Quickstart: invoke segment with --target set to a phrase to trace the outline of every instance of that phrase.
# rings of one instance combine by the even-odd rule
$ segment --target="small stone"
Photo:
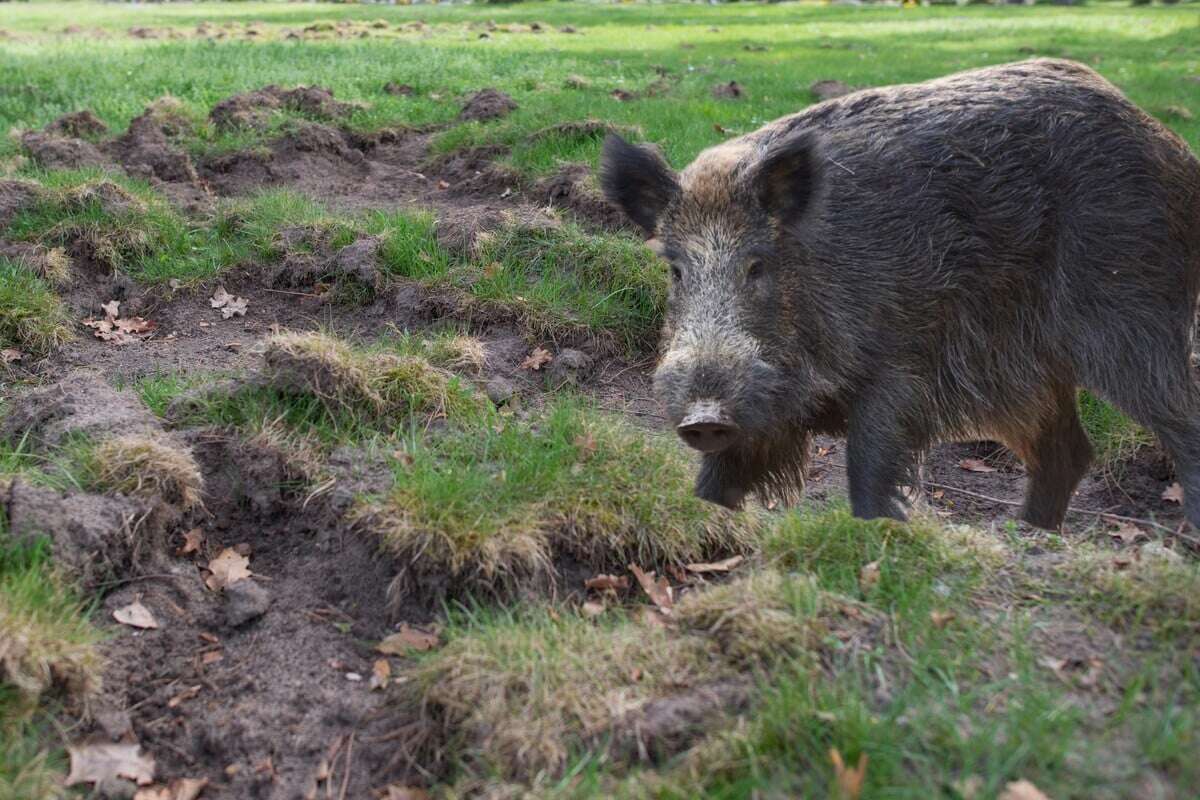
[[[486,392],[489,399],[496,405],[502,405],[513,397],[516,393],[516,389],[512,382],[502,377],[494,377],[486,383]]]
[[[266,589],[251,579],[243,579],[231,584],[224,589],[226,623],[231,627],[239,627],[265,614],[270,604],[270,596]]]
[[[137,792],[137,787],[135,783],[115,776],[111,776],[97,783],[95,789],[97,795],[105,800],[132,800]]]
[[[594,360],[591,356],[579,350],[567,348],[559,351],[548,365],[547,372],[552,381],[559,384],[568,383],[575,383],[593,367]]]
[[[1144,543],[1139,550],[1143,561],[1156,561],[1173,564],[1182,562],[1183,558],[1179,553],[1166,547],[1162,543],[1155,541]]]

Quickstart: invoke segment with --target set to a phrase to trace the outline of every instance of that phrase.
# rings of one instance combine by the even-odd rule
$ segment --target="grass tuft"
[[[646,435],[618,419],[591,410],[572,400],[557,400],[536,420],[454,432],[414,446],[395,461],[393,490],[358,507],[357,518],[380,536],[386,548],[410,566],[402,578],[419,583],[422,577],[440,575],[455,584],[494,589],[514,588],[522,576],[554,581],[554,559],[565,556],[596,568],[620,568],[631,561],[647,565],[680,563],[753,550],[760,521],[753,512],[732,513],[692,497],[689,487],[690,462],[673,442]]]
[[[43,280],[22,267],[0,257],[0,348],[14,348],[35,356],[44,355],[56,349],[72,338],[70,318],[62,301]]]
[[[128,435],[104,439],[94,446],[90,455],[91,475],[90,488],[102,492],[114,492],[142,498],[158,500],[181,510],[189,510],[202,505],[204,482],[199,466],[188,451],[153,437],[141,435]]]
[[[86,622],[80,601],[48,564],[48,547],[16,544],[0,529],[0,693],[7,685],[17,692],[13,701],[30,710],[41,696],[52,688],[62,690],[73,703],[86,704],[100,688],[100,659],[94,648],[98,635]]]
[[[415,417],[455,420],[480,419],[486,412],[486,399],[456,378],[419,357],[356,350],[344,342],[323,333],[282,333],[271,337],[265,347],[263,375],[267,385],[281,392],[314,396],[333,411],[363,414],[374,418]]]

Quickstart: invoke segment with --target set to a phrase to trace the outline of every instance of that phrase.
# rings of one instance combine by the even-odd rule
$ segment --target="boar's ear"
[[[679,190],[674,173],[658,151],[652,146],[634,146],[614,134],[609,134],[605,140],[601,157],[601,185],[606,199],[620,208],[637,224],[650,234],[654,234],[657,218]]]
[[[821,177],[815,137],[807,133],[802,133],[772,145],[752,171],[749,177],[750,185],[765,210],[786,226],[797,223],[812,206],[817,196]]]

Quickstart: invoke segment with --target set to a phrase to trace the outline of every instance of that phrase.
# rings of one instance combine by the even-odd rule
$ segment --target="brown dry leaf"
[[[248,308],[248,300],[241,297],[237,297],[228,301],[221,309],[222,319],[229,319],[235,316],[245,316]]]
[[[198,635],[200,639],[207,642],[211,644],[219,644],[220,641],[218,637],[210,633],[206,632],[200,632]]]
[[[963,470],[980,473],[988,473],[997,472],[996,468],[990,466],[980,459],[967,458],[960,461],[959,465]]]
[[[1174,482],[1162,492],[1161,498],[1165,501],[1182,504],[1184,497],[1183,488],[1179,482]]]
[[[377,645],[376,651],[386,655],[404,655],[410,650],[427,651],[439,645],[439,637],[437,633],[428,632],[412,627],[407,624],[402,624],[399,632],[389,635]]]
[[[741,564],[744,560],[744,556],[737,555],[718,562],[706,563],[694,563],[685,565],[685,569],[693,573],[705,573],[728,572]]]
[[[81,321],[83,325],[94,329],[94,336],[103,341],[110,342],[119,346],[139,341],[138,337],[116,329],[113,318],[109,317],[101,320],[91,319]]]
[[[539,370],[546,364],[553,360],[553,356],[545,349],[541,347],[536,347],[522,362],[520,366],[524,369]]]
[[[601,615],[606,611],[606,607],[602,602],[587,601],[582,604],[581,609],[582,616],[589,618],[593,618]]]
[[[96,743],[67,748],[70,758],[70,772],[65,781],[67,786],[85,783],[97,784],[110,779],[121,778],[132,780],[143,786],[152,784],[155,767],[154,758],[140,754],[140,745],[124,743]]]
[[[863,593],[867,593],[878,584],[880,577],[880,562],[877,560],[864,565],[860,570],[859,580],[860,588]]]
[[[18,350],[13,348],[6,348],[1,350],[0,351],[0,363],[6,364],[21,361],[25,356],[25,354]]]
[[[183,534],[184,542],[182,546],[176,550],[176,554],[180,556],[198,552],[204,543],[205,537],[202,529],[197,527],[188,531]]]
[[[116,300],[111,300],[108,302],[100,305],[101,310],[105,312],[106,316],[111,318],[115,318],[119,316],[119,310],[120,302]]]
[[[208,779],[181,778],[173,781],[168,786],[160,787],[151,787],[139,790],[134,796],[134,800],[196,800],[208,784]]]
[[[124,333],[131,334],[147,334],[153,332],[157,327],[157,323],[146,320],[141,317],[133,317],[129,318],[114,319],[113,324],[116,329]]]
[[[930,621],[938,629],[943,628],[957,617],[956,613],[952,612],[934,610],[930,612]]]
[[[240,580],[249,578],[252,574],[248,567],[249,559],[231,548],[225,548],[218,556],[209,562],[208,567],[212,574],[207,577],[205,583],[211,591],[218,591],[223,589],[227,586]]]
[[[234,299],[223,286],[218,286],[210,300],[211,307],[217,309],[222,308],[227,305],[229,301]]]
[[[219,650],[213,650],[203,654],[201,658],[201,664],[205,666],[220,662],[223,658],[223,651]]]
[[[1005,789],[998,795],[997,800],[1049,800],[1048,796],[1038,789],[1033,783],[1023,779],[1018,781],[1012,782],[1006,785]]]
[[[114,610],[113,617],[118,622],[133,627],[143,629],[157,629],[159,625],[153,616],[152,612],[137,599],[133,603]]]
[[[378,659],[374,662],[372,673],[368,685],[371,690],[381,689],[387,686],[391,676],[391,667],[390,662],[386,659]]]
[[[585,432],[575,438],[574,445],[585,458],[589,456],[595,452],[597,448],[597,444],[595,439],[591,432]]]
[[[389,785],[382,800],[427,800],[431,797],[426,790],[419,788],[396,785]]]
[[[1140,538],[1148,538],[1148,535],[1141,529],[1135,525],[1126,522],[1119,525],[1119,527],[1108,533],[1112,537],[1118,539],[1125,545],[1133,543]]]
[[[204,686],[198,684],[187,688],[177,694],[168,700],[167,704],[169,708],[176,708],[185,702],[197,696]]]
[[[673,607],[673,592],[666,578],[662,577],[655,579],[655,572],[646,572],[634,564],[629,564],[629,568],[653,603],[665,614],[670,614]]]
[[[868,760],[867,753],[861,753],[857,763],[854,767],[847,767],[838,749],[831,749],[829,753],[835,772],[835,777],[841,800],[857,800],[861,796]]]
[[[629,588],[629,581],[627,576],[618,576],[607,574],[599,574],[586,580],[585,585],[586,588],[599,591],[612,590],[624,590]]]
[[[648,606],[641,606],[635,613],[635,620],[640,623],[650,626],[661,627],[668,627],[670,622],[665,613],[659,609]]]

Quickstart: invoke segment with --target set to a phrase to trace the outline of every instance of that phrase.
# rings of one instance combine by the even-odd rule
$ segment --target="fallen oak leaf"
[[[1161,497],[1165,502],[1173,502],[1177,504],[1182,504],[1184,497],[1183,488],[1179,482],[1174,482],[1162,492]]]
[[[20,361],[25,357],[25,353],[13,348],[7,348],[0,350],[0,363],[8,364]]]
[[[1118,539],[1124,544],[1132,544],[1140,538],[1148,538],[1148,534],[1137,526],[1127,522],[1120,524],[1116,529],[1109,532],[1109,536],[1113,538]]]
[[[955,612],[933,610],[930,613],[930,620],[934,627],[939,629],[943,628],[958,617]]]
[[[602,602],[586,601],[581,606],[580,610],[583,616],[587,618],[594,618],[603,614],[606,610],[606,606]]]
[[[967,458],[960,461],[958,466],[963,470],[980,473],[990,473],[998,471],[980,459]]]
[[[1043,793],[1032,783],[1023,779],[1018,781],[1008,783],[1003,791],[997,796],[997,800],[1049,800],[1048,796]]]
[[[744,556],[740,555],[736,555],[718,562],[706,563],[694,563],[685,565],[686,570],[693,573],[706,573],[729,572],[744,561]]]
[[[221,310],[223,319],[229,319],[235,316],[245,317],[247,310],[249,301],[241,297],[237,297],[228,301]]]
[[[167,705],[170,708],[175,708],[181,705],[185,702],[197,696],[204,686],[198,684],[190,687],[180,692],[168,700]]]
[[[70,758],[70,771],[64,784],[70,786],[82,783],[98,784],[116,778],[129,779],[143,786],[153,783],[155,763],[151,756],[140,754],[140,744],[117,743],[96,743],[67,748]]]
[[[386,655],[403,655],[410,650],[427,651],[437,646],[440,640],[436,632],[427,632],[403,623],[399,631],[384,638],[376,647],[376,651]]]
[[[198,552],[205,541],[205,537],[202,529],[197,527],[188,531],[183,534],[184,544],[177,549],[176,554],[180,556]]]
[[[209,562],[208,569],[211,573],[205,580],[206,586],[213,591],[219,591],[237,581],[249,578],[252,574],[248,567],[249,559],[232,548],[225,548],[218,556]]]
[[[880,567],[880,561],[877,560],[864,565],[860,570],[859,579],[859,583],[861,591],[866,594],[878,584],[881,572]]]
[[[553,360],[553,356],[545,349],[541,347],[535,347],[527,357],[521,363],[521,368],[535,371],[539,370],[546,364]]]
[[[129,318],[114,319],[113,324],[116,329],[125,333],[134,334],[145,334],[153,332],[157,327],[157,323],[146,320],[141,317],[133,317]]]
[[[120,302],[116,300],[111,300],[108,302],[100,305],[101,310],[105,312],[106,316],[111,318],[115,318],[119,316],[119,310]]]
[[[214,293],[210,299],[211,308],[218,309],[223,308],[229,301],[235,298],[228,293],[224,286],[218,286]]]
[[[159,787],[150,787],[138,790],[134,796],[133,800],[196,800],[208,784],[208,779],[181,778],[173,781],[167,786]]]
[[[629,586],[629,581],[627,576],[618,576],[607,574],[599,574],[584,581],[586,588],[599,591],[612,590],[626,590]]]
[[[861,796],[868,760],[866,752],[860,754],[857,764],[853,767],[847,767],[839,751],[835,748],[830,750],[829,755],[834,767],[835,777],[841,800],[857,800]]]
[[[369,689],[374,690],[381,689],[387,686],[391,676],[391,667],[390,662],[386,659],[376,659],[373,665],[372,674],[368,683]]]
[[[116,621],[122,624],[141,629],[157,629],[159,626],[151,611],[138,600],[113,611],[113,616]]]
[[[670,614],[673,607],[673,592],[666,577],[655,578],[655,572],[646,572],[636,565],[632,563],[628,565],[630,571],[634,574],[642,588],[654,604],[665,614]]]

